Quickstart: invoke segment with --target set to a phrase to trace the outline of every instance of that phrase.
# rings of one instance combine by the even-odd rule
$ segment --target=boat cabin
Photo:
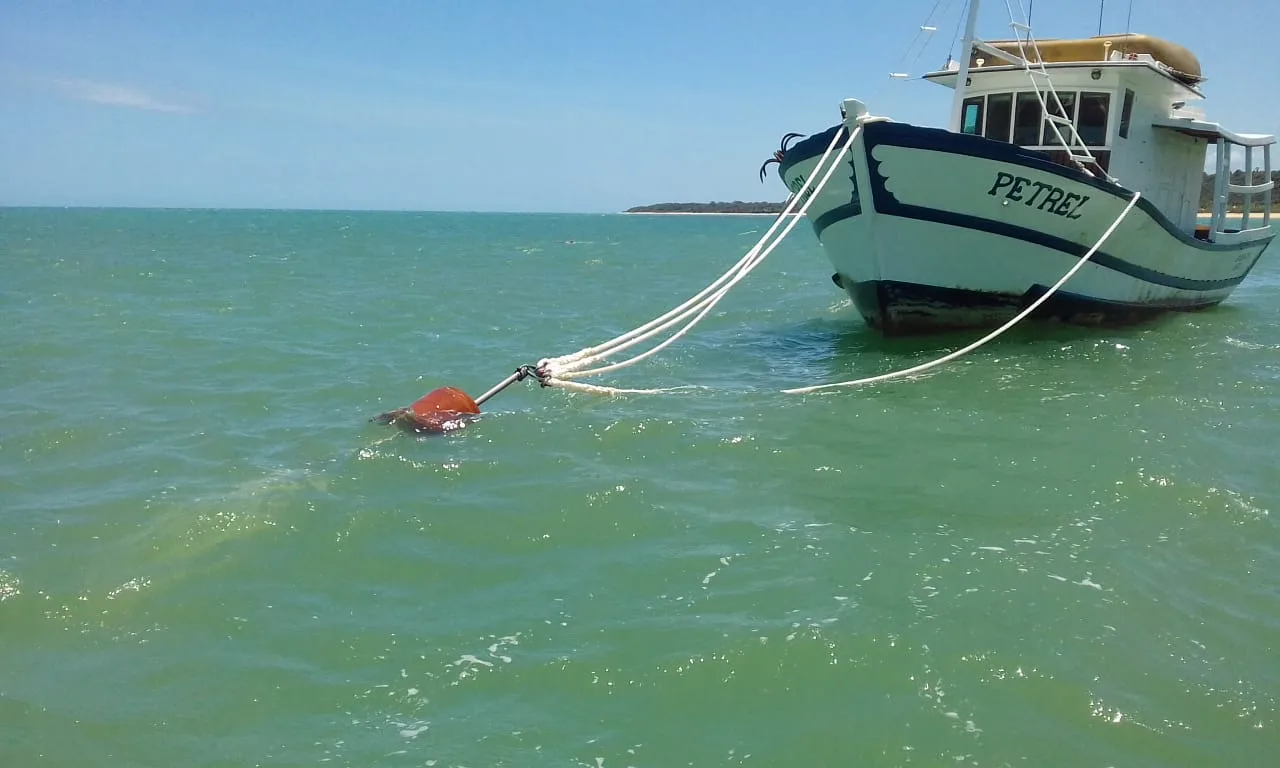
[[[1203,79],[1198,60],[1189,50],[1170,42],[1143,35],[1114,35],[1075,40],[974,42],[965,83],[950,129],[1043,152],[1052,160],[1139,191],[1182,232],[1216,242],[1238,242],[1268,235],[1272,202],[1270,150],[1274,136],[1234,133],[1206,120],[1186,103],[1204,98],[1198,87]],[[1215,149],[1213,208],[1208,226],[1199,225],[1201,189],[1210,146]],[[952,62],[947,68],[924,78],[956,88],[960,66]],[[1243,183],[1232,183],[1232,170]],[[1240,218],[1229,215],[1239,208]]]

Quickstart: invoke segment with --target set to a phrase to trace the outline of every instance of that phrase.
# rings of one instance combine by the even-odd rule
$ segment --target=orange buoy
[[[383,423],[392,424],[412,431],[433,434],[442,434],[463,427],[469,419],[480,413],[477,403],[463,391],[454,387],[442,387],[430,392],[407,407],[381,414],[376,420]]]
[[[522,365],[501,382],[474,400],[460,389],[453,387],[441,387],[430,392],[407,407],[403,407],[383,413],[370,421],[395,425],[416,432],[441,434],[463,427],[474,417],[480,414],[479,406],[512,384],[532,376],[542,381],[545,374],[533,365]]]
[[[440,413],[467,414],[476,414],[480,412],[477,403],[468,395],[460,389],[453,387],[443,387],[432,391],[410,405],[410,410],[418,417],[427,418]]]

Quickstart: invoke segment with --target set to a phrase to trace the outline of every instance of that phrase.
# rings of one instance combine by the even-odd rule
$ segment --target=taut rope
[[[676,341],[701,321],[728,292],[768,257],[798,223],[816,199],[861,131],[863,122],[882,119],[863,115],[838,152],[831,157],[842,132],[838,130],[816,165],[811,179],[824,171],[817,185],[809,191],[794,195],[767,231],[735,265],[695,296],[664,314],[634,329],[609,340],[568,355],[540,360],[537,366],[540,382],[545,385],[598,394],[661,393],[671,389],[623,389],[578,383],[570,380],[609,373],[635,364],[655,354]],[[646,351],[624,360],[595,367],[589,367],[645,341],[686,320],[685,324],[667,338]],[[774,234],[789,217],[787,224],[775,239]]]

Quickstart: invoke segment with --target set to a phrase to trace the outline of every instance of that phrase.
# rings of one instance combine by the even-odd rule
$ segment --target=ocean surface
[[[1274,246],[1224,306],[1117,331],[1046,326],[1024,329],[920,379],[828,394],[784,395],[780,389],[880,373],[933,358],[974,338],[970,333],[886,343],[869,332],[836,287],[810,228],[804,224],[692,333],[657,357],[598,382],[627,387],[688,386],[672,394],[605,398],[521,383],[492,399],[480,421],[448,437],[413,437],[367,421],[445,384],[479,394],[522,364],[577,350],[640,324],[696,292],[739,258],[772,221],[768,217],[0,209],[0,766],[869,766],[1274,766],[1280,743],[1280,254]]]

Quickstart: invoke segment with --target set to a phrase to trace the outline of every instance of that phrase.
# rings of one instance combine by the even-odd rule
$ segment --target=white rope
[[[1049,290],[1005,324],[970,345],[928,362],[898,371],[849,381],[782,390],[786,394],[805,394],[827,389],[865,385],[914,375],[946,363],[978,348],[999,336],[1022,320],[1058,291],[1070,278],[1084,266],[1127,216],[1139,199],[1141,192],[1135,192],[1129,203],[1096,243]]]
[[[568,379],[600,375],[632,365],[655,354],[676,341],[703,319],[736,284],[742,280],[773,251],[799,222],[824,188],[860,132],[862,123],[878,119],[864,116],[844,144],[798,211],[792,212],[801,195],[794,195],[767,231],[741,260],[710,285],[681,305],[639,327],[612,339],[569,355],[541,360],[537,365],[544,373],[543,384],[598,394],[653,393],[673,391],[669,389],[633,390],[578,384],[571,386]],[[603,360],[640,343],[691,317],[680,330],[652,348],[629,359],[587,370],[588,365]],[[841,132],[837,131],[816,165],[811,178],[816,177],[838,142]],[[783,230],[766,248],[761,249],[789,216],[790,221]]]
[[[676,387],[649,389],[634,389],[609,387],[562,379],[552,378],[543,382],[545,386],[552,386],[586,394],[604,395],[639,394],[657,394],[673,392],[681,390],[700,388],[693,385],[684,385]]]
[[[768,230],[747,253],[743,258],[698,294],[663,315],[617,337],[571,354],[539,361],[539,366],[563,372],[576,370],[588,364],[605,358],[651,336],[656,332],[669,327],[698,309],[727,281],[754,262],[763,243],[767,241],[786,218],[799,200],[799,196],[792,196],[787,205]],[[839,139],[838,131],[819,162],[824,162]]]
[[[615,354],[639,343],[676,324],[685,317],[694,314],[693,318],[682,328],[667,339],[650,349],[627,360],[588,370],[570,370],[561,374],[561,378],[579,378],[603,374],[629,366],[655,354],[681,337],[697,324],[720,302],[730,289],[740,282],[776,248],[799,222],[818,195],[815,191],[772,243],[736,272],[728,282],[700,304],[685,311],[681,316],[674,318],[642,335],[615,347],[607,352],[580,360],[577,365],[584,365]],[[823,185],[837,167],[837,163],[833,163],[822,180]],[[836,157],[837,161],[843,154],[843,150]]]

